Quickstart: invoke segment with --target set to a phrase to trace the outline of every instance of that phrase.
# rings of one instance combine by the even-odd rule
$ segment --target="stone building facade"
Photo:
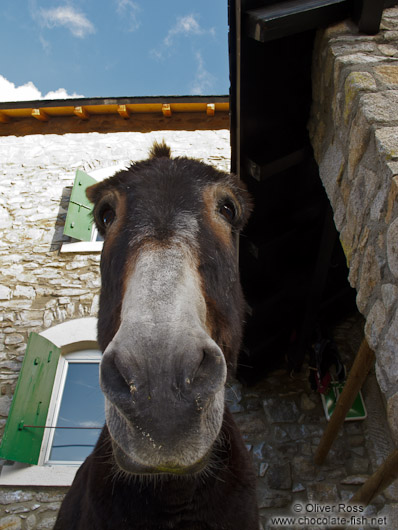
[[[389,422],[396,441],[398,441],[398,187],[398,7],[384,10],[380,31],[376,36],[358,35],[356,28],[348,22],[330,28],[318,34],[314,52],[313,77],[313,101],[312,116],[309,127],[321,177],[334,211],[334,219],[349,266],[349,281],[357,292],[357,306],[366,319],[365,334],[370,347],[375,351],[377,379],[386,401]]]
[[[100,283],[99,270],[100,252],[61,252],[62,245],[70,239],[63,232],[70,195],[77,168],[88,172],[146,158],[153,141],[164,139],[170,146],[174,156],[190,156],[199,158],[223,170],[229,171],[230,147],[228,130],[212,131],[167,131],[144,133],[135,132],[50,135],[8,136],[0,138],[0,264],[0,303],[2,308],[0,326],[0,436],[2,436],[30,332],[40,333],[58,324],[75,319],[96,316]],[[11,486],[0,490],[0,528],[14,529],[51,528],[61,501],[66,491],[66,487]]]

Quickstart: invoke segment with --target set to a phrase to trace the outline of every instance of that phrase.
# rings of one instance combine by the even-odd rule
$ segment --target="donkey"
[[[101,263],[102,283],[98,321],[98,340],[103,356],[100,367],[100,384],[106,401],[106,424],[93,451],[80,468],[59,512],[54,530],[161,530],[165,529],[206,530],[259,530],[254,473],[245,444],[224,402],[224,388],[228,374],[234,374],[241,339],[244,304],[237,264],[237,235],[248,219],[251,207],[249,196],[236,177],[189,158],[171,158],[170,148],[163,143],[152,146],[149,158],[87,189],[87,196],[94,205],[94,219],[104,242]]]

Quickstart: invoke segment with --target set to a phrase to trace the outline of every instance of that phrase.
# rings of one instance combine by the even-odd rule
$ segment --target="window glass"
[[[104,398],[99,386],[99,362],[68,361],[66,367],[66,376],[56,424],[54,431],[48,463],[63,462],[81,462],[91,453],[105,421]]]
[[[104,241],[104,237],[99,233],[97,229],[96,228],[93,232],[93,235],[92,240],[95,241]]]

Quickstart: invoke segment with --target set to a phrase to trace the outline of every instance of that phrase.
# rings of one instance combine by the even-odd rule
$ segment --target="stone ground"
[[[366,420],[346,423],[334,443],[324,465],[318,467],[314,465],[313,458],[326,424],[320,395],[312,391],[308,379],[308,365],[304,365],[301,373],[292,375],[282,369],[265,376],[256,386],[246,387],[236,381],[231,383],[227,391],[227,399],[236,421],[240,427],[253,460],[258,476],[258,495],[261,517],[262,530],[303,528],[316,529],[337,528],[328,517],[337,516],[338,504],[345,504],[367,477],[373,473],[391,451],[393,447],[386,422],[384,408],[374,373],[370,375],[362,391],[369,416]],[[60,505],[67,488],[23,488],[3,487],[0,491],[0,530],[43,530],[52,528]],[[398,530],[398,481],[373,500],[364,512],[347,515],[361,518],[358,526],[350,523],[358,522],[350,519],[346,528],[379,529]],[[335,339],[348,369],[363,338],[363,323],[358,315],[348,319],[335,329]],[[297,517],[295,523],[286,521],[272,522],[271,517],[280,516]],[[319,512],[321,506],[329,506],[330,513]]]
[[[301,373],[292,375],[282,369],[268,375],[253,387],[243,387],[239,382],[233,382],[228,390],[228,400],[236,421],[244,435],[247,446],[251,452],[258,477],[258,496],[263,530],[278,528],[331,528],[335,521],[323,517],[337,515],[338,504],[344,504],[385,459],[393,447],[385,418],[385,413],[374,374],[370,374],[362,391],[368,413],[367,420],[346,422],[334,443],[324,464],[318,468],[312,461],[327,422],[324,413],[320,395],[312,391],[308,379],[309,370],[306,364]],[[398,530],[398,480],[359,514],[349,513],[362,519],[349,521],[347,528],[386,528],[390,530]],[[359,316],[353,316],[336,328],[335,337],[341,355],[348,369],[361,343],[363,325]],[[291,524],[286,521],[273,524],[271,518],[280,515],[285,515],[308,518]],[[315,513],[318,505],[330,506],[331,513]],[[314,516],[321,519],[314,521]]]

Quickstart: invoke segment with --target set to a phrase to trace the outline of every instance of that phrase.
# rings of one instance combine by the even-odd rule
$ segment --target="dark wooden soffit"
[[[14,135],[19,136],[33,134],[59,134],[85,132],[121,132],[126,131],[147,132],[153,130],[203,130],[229,128],[229,96],[167,96],[169,97],[113,98],[87,98],[60,100],[46,100],[0,103],[0,136]]]
[[[246,27],[246,35],[260,42],[264,42],[309,30],[330,25],[350,16],[357,25],[359,31],[368,34],[378,33],[383,9],[396,3],[392,0],[286,0],[277,2],[254,2],[255,8],[247,9],[244,14],[244,23]],[[251,1],[241,3],[250,5]]]

